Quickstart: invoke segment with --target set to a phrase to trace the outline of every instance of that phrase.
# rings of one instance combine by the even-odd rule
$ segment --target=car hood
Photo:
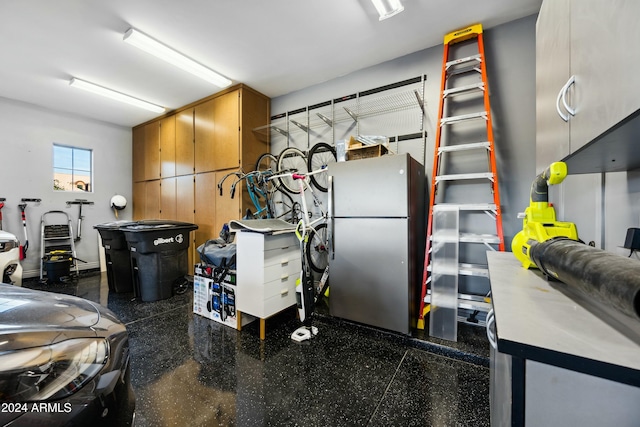
[[[101,320],[101,313],[95,305],[86,300],[72,296],[22,288],[4,284],[0,284],[0,341],[5,341],[5,345],[0,347],[0,351],[5,350],[7,344],[14,349],[55,342],[74,337],[85,336],[95,336],[94,326]]]
[[[5,231],[1,230],[0,231],[0,241],[17,241],[17,237],[15,235]]]

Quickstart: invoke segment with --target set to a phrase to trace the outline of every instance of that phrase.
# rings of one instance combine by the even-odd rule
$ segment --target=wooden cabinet
[[[175,132],[176,136],[175,147],[175,167],[177,176],[187,175],[191,175],[195,172],[194,167],[194,109],[190,108],[175,114]]]
[[[161,177],[164,178],[172,177],[176,176],[176,135],[175,116],[170,116],[160,120],[160,151]]]
[[[154,180],[150,181],[144,181],[133,184],[133,220],[150,219],[156,219],[160,218],[161,194],[161,180]]]
[[[175,176],[170,178],[165,178],[160,181],[160,212],[159,219],[176,220],[177,212],[177,197],[176,180]]]
[[[240,91],[234,91],[214,99],[213,118],[214,128],[213,165],[215,170],[234,168],[240,167],[240,118]]]
[[[215,169],[213,160],[214,152],[214,116],[215,100],[209,100],[196,106],[194,110],[194,138],[195,172],[197,173],[213,171]]]
[[[537,154],[536,167],[538,174],[552,162],[560,160],[578,150],[640,109],[640,78],[635,70],[640,64],[640,57],[634,53],[640,41],[640,30],[635,21],[640,12],[640,2],[617,0],[606,2],[595,0],[545,0],[542,5],[537,23],[536,36],[536,52]]]
[[[269,124],[270,102],[267,97],[243,85],[238,85],[182,108],[167,116],[135,127],[133,131],[133,141],[134,219],[173,219],[197,224],[200,228],[193,233],[191,258],[192,263],[197,246],[212,238],[217,238],[222,225],[232,219],[240,219],[243,211],[252,206],[241,185],[238,185],[234,199],[230,197],[229,190],[232,180],[227,181],[222,197],[218,194],[217,183],[226,173],[237,170],[241,165],[246,170],[252,170],[258,157],[269,150],[269,143],[258,138],[252,129]]]

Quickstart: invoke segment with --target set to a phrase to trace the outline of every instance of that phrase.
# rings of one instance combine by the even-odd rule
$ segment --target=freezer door
[[[343,162],[332,163],[329,167],[329,173],[333,178],[333,196],[334,208],[333,215],[337,217],[409,217],[409,178],[410,172],[409,161],[412,160],[408,154],[403,154]]]
[[[334,221],[335,231],[334,243],[335,257],[330,260],[330,315],[406,334],[410,332],[411,295],[410,291],[408,241],[408,220],[396,218],[349,218],[343,219],[337,217]]]

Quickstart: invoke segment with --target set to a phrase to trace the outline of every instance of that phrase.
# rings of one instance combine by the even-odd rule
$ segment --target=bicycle
[[[280,173],[269,178],[274,179],[290,178],[298,184],[303,214],[296,228],[295,233],[300,242],[301,257],[302,263],[301,276],[296,285],[296,294],[299,316],[303,326],[295,330],[290,337],[294,340],[300,342],[311,338],[317,334],[317,328],[311,325],[312,316],[316,302],[327,291],[329,270],[328,259],[328,252],[329,246],[328,233],[323,234],[326,240],[322,240],[318,230],[322,229],[326,230],[328,217],[325,212],[315,220],[311,221],[306,201],[305,190],[310,189],[316,201],[317,197],[310,186],[306,182],[311,176],[322,173],[326,173],[327,169],[325,168],[303,174],[295,172]],[[322,276],[316,287],[314,283],[310,268],[315,269],[312,260],[312,253],[319,254],[321,249],[327,256],[322,258],[325,263]],[[325,222],[316,226],[321,221]]]
[[[328,192],[327,174],[311,174],[308,172],[325,169],[332,163],[337,161],[335,148],[324,142],[321,142],[314,145],[307,153],[295,147],[289,147],[284,149],[277,157],[276,171],[289,171],[309,176],[312,183],[317,189],[323,192]],[[300,188],[291,175],[284,174],[279,176],[279,183],[285,190],[293,194],[300,194]]]
[[[236,177],[230,188],[230,193],[232,200],[235,196],[236,188],[238,184],[244,182],[249,197],[254,207],[254,211],[248,209],[245,218],[258,219],[272,218],[281,219],[293,223],[297,223],[300,216],[300,208],[298,203],[293,201],[292,197],[285,193],[278,191],[271,181],[267,179],[274,172],[270,169],[262,170],[258,169],[254,171],[246,173],[241,170],[232,172],[227,174],[219,181],[217,185],[220,195],[223,195],[223,184],[231,175]],[[278,201],[275,196],[276,192],[281,194]],[[260,158],[257,165],[257,168],[260,164]]]

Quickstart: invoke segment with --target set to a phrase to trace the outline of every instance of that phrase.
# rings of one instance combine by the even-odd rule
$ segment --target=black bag
[[[236,243],[222,243],[217,239],[215,240],[209,240],[197,248],[201,262],[218,267],[224,267],[232,270],[236,269]]]

